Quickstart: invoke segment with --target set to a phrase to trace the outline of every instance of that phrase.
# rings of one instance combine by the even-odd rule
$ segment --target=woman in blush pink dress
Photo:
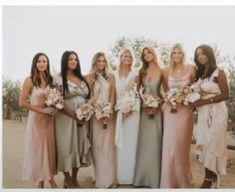
[[[177,113],[171,113],[171,106],[166,102],[163,107],[164,114],[163,127],[164,125],[163,138],[162,161],[161,177],[161,181],[160,188],[188,188],[192,187],[191,184],[190,155],[190,146],[192,137],[193,125],[193,118],[191,108],[182,104],[177,105]],[[191,65],[185,65],[184,60],[184,53],[181,44],[175,44],[172,49],[170,56],[170,64],[169,68],[164,69],[163,75],[164,91],[167,91],[172,88],[180,88],[190,84],[193,82],[195,75],[195,68]]]
[[[88,83],[89,83],[92,95],[92,102],[95,108],[97,103],[103,103],[105,104],[110,103],[111,106],[110,117],[104,118],[98,120],[94,115],[91,121],[92,137],[91,141],[92,145],[92,155],[94,164],[95,180],[95,187],[100,188],[107,188],[114,187],[116,183],[116,148],[114,144],[115,124],[113,113],[115,102],[115,83],[114,76],[109,72],[108,63],[105,54],[101,52],[97,52],[94,56],[92,60],[92,65],[90,73],[87,77]],[[104,126],[106,121],[106,128]]]
[[[202,45],[197,47],[195,53],[194,60],[198,68],[197,75],[198,83],[200,87],[202,95],[201,99],[194,103],[194,106],[198,107],[198,121],[195,130],[196,142],[195,151],[199,156],[199,161],[202,162],[205,169],[205,176],[204,181],[201,188],[209,188],[216,183],[215,187],[219,187],[219,174],[226,174],[226,164],[227,160],[226,156],[227,150],[226,135],[227,129],[228,115],[227,108],[225,102],[229,97],[229,89],[226,75],[223,70],[219,69],[216,64],[215,56],[213,50],[210,46],[206,45]]]
[[[20,107],[24,108],[29,110],[26,133],[25,142],[25,151],[22,176],[23,180],[28,181],[33,181],[38,182],[38,188],[44,188],[44,182],[48,180],[52,187],[53,188],[58,188],[54,180],[54,175],[57,173],[56,168],[55,143],[54,122],[54,117],[56,110],[52,107],[46,107],[45,104],[46,96],[45,98],[44,90],[47,86],[52,87],[52,77],[50,73],[49,60],[47,56],[43,53],[39,53],[34,56],[31,69],[31,75],[25,79],[22,92],[20,98],[19,103]],[[30,102],[27,100],[30,99]]]

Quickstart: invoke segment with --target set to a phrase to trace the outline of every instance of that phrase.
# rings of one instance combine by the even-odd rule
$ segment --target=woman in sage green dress
[[[71,115],[71,117],[59,111],[55,118],[56,128],[56,136],[57,158],[57,167],[58,171],[63,171],[65,177],[64,182],[64,188],[73,188],[78,187],[77,174],[80,167],[84,167],[90,165],[91,153],[91,147],[90,142],[88,136],[89,136],[88,123],[80,124],[76,121],[76,115]],[[57,87],[61,89],[65,100],[65,105],[64,110],[71,111],[75,114],[76,109],[86,102],[89,97],[90,93],[88,84],[84,78],[81,74],[80,66],[77,54],[73,51],[65,51],[62,57],[61,66],[61,72],[56,79],[56,83]],[[69,174],[71,170],[72,174]]]
[[[133,184],[136,186],[146,186],[152,188],[159,188],[160,183],[161,163],[162,132],[162,118],[161,105],[160,102],[158,108],[150,108],[143,105],[141,114],[137,153],[134,182]],[[143,63],[139,76],[138,84],[144,88],[144,93],[154,95],[152,96],[161,98],[160,91],[160,87],[162,82],[161,73],[161,69],[157,61],[156,53],[153,48],[149,47],[145,47],[142,52],[141,58]]]

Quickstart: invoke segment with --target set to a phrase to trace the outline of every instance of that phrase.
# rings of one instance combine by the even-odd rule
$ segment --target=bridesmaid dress
[[[44,114],[36,112],[30,110],[28,116],[26,132],[25,141],[25,152],[24,156],[22,178],[26,181],[47,181],[51,179],[56,173],[56,165],[55,142],[54,121],[54,117]],[[45,105],[46,96],[43,93],[44,89],[34,87],[32,93],[30,100],[31,100],[31,104],[37,106],[41,107]]]
[[[177,105],[177,113],[171,113],[171,108],[172,107],[165,103],[163,108],[164,114],[164,118],[163,122],[164,128],[163,139],[162,168],[161,183],[160,188],[188,188],[192,187],[191,183],[190,152],[190,147],[192,138],[193,124],[193,116],[190,107],[183,105]],[[178,87],[183,87],[190,83],[190,73],[178,79],[175,78],[169,75],[168,82],[169,88]]]
[[[159,111],[153,118],[149,119],[148,115],[144,112],[141,113],[140,126],[138,142],[137,154],[136,163],[135,173],[134,186],[147,186],[153,188],[160,188],[161,159],[162,139],[162,112]],[[146,80],[142,82],[146,91],[144,92],[151,94],[156,94],[160,88],[160,80],[154,80],[146,81]]]
[[[89,136],[89,130],[88,123],[86,123],[82,126],[78,126],[77,122],[63,113],[59,111],[58,112],[55,119],[56,137],[57,161],[57,167],[58,171],[62,171],[67,172],[73,168],[77,168],[89,166],[91,163],[91,146]],[[86,97],[88,93],[88,88],[85,82],[83,80],[79,86],[72,81],[67,81],[68,85],[69,93],[64,99],[66,104],[74,111],[80,106],[86,102]],[[62,85],[62,79],[59,75],[56,79],[56,83],[58,86]]]
[[[128,116],[123,119],[119,117],[121,117],[120,112],[117,112],[116,128],[115,137],[115,143],[117,146],[117,184],[131,184],[133,183],[136,158],[137,143],[139,127],[139,120],[140,116],[139,112],[135,111]],[[138,74],[136,70],[131,70],[126,78],[120,78],[118,70],[115,74],[116,92],[116,100],[118,101],[123,96],[125,91],[127,91],[134,81],[137,75]]]
[[[92,121],[92,153],[94,165],[95,181],[95,187],[100,188],[106,188],[110,187],[116,183],[116,150],[114,142],[115,127],[115,123],[113,115],[107,124],[107,128],[103,130],[103,122],[98,120],[93,116]],[[104,102],[105,103],[109,102],[110,90],[110,86],[109,82],[100,75],[99,75],[97,80],[95,81],[93,90],[96,101]]]
[[[226,174],[227,154],[227,147],[226,138],[228,117],[228,113],[225,101],[220,102],[202,106],[198,108],[198,120],[197,124],[195,128],[195,132],[196,142],[195,151],[199,156],[199,161],[203,163],[204,166],[215,173],[219,176],[218,174]],[[219,73],[218,67],[212,74],[210,78],[208,78],[201,80],[200,78],[199,83],[202,93],[202,99],[207,99],[221,93],[220,89],[217,83],[213,81],[215,77],[218,77]]]

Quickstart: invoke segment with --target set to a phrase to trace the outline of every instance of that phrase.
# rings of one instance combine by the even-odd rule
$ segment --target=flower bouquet
[[[139,91],[141,99],[142,99],[143,103],[143,105],[149,108],[157,108],[160,104],[161,101],[159,97],[155,97],[154,95],[146,93],[144,93],[144,88],[141,86]],[[148,118],[150,119],[154,118],[154,114],[148,114]]]
[[[117,103],[115,107],[116,112],[117,111],[121,111],[123,114],[127,114],[133,111],[139,111],[140,109],[140,101],[137,89],[137,87],[135,83],[133,83],[132,87],[129,91],[125,91],[123,96]]]
[[[89,121],[94,112],[94,108],[88,103],[81,105],[76,111],[77,118],[82,121]]]
[[[171,112],[173,113],[177,113],[177,108],[176,110],[177,103],[181,103],[185,105],[189,105],[189,103],[192,103],[200,99],[201,97],[199,88],[197,88],[196,84],[191,84],[193,85],[189,86],[188,85],[182,88],[173,88],[168,91],[165,96],[165,101],[171,104],[172,106]]]
[[[192,83],[192,85],[185,88],[184,91],[187,94],[184,100],[184,104],[186,105],[190,105],[188,104],[193,103],[201,98],[201,94],[200,89],[195,82],[193,85]],[[198,112],[197,108],[194,107],[193,110],[193,116],[195,124],[197,123],[198,119]]]
[[[105,103],[98,101],[95,105],[95,116],[98,120],[102,119],[109,118],[112,112],[111,108],[111,104],[109,103]],[[105,120],[103,124],[103,129],[107,129],[107,123]]]
[[[186,95],[184,100],[184,104],[187,105],[189,105],[189,103],[193,103],[201,98],[200,90],[199,87],[196,86],[196,84],[192,84],[191,86],[186,86],[183,91]]]
[[[172,88],[166,93],[164,98],[165,102],[169,103],[170,104],[172,108],[171,109],[171,113],[177,113],[177,103],[183,103],[184,101],[185,96],[182,88],[178,88],[174,87],[175,88]]]
[[[47,87],[44,92],[46,97],[46,101],[45,102],[47,106],[53,106],[57,108],[58,109],[62,109],[64,106],[64,101],[62,96],[60,92],[54,88],[51,88]]]

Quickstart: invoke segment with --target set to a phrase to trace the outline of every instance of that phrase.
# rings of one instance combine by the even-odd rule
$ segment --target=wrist
[[[209,98],[209,103],[212,104],[214,103],[214,99],[213,98]]]

